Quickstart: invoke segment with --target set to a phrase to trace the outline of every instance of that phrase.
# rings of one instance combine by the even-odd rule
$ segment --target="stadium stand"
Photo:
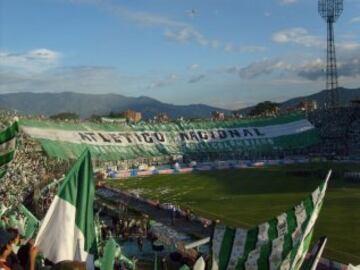
[[[321,142],[315,150],[321,155],[330,156],[338,156],[354,158],[359,158],[360,148],[360,107],[344,107],[328,110],[319,110],[309,113],[309,119],[319,131]]]
[[[124,160],[96,161],[98,167],[106,168],[115,167],[119,171],[131,168],[140,171],[145,171],[150,168],[166,171],[175,171],[190,167],[194,162],[198,166],[206,164],[211,167],[215,163],[219,168],[225,165],[221,162],[226,160],[231,161],[247,160],[248,161],[291,158],[297,156],[306,157],[311,154],[333,158],[359,159],[360,153],[360,107],[355,107],[341,108],[329,111],[317,111],[309,113],[308,118],[318,131],[321,140],[304,148],[272,149],[274,151],[262,151],[251,149],[244,151],[235,150],[202,152],[192,151],[184,154],[157,156],[145,158],[138,157],[131,160]],[[2,179],[0,187],[1,207],[9,208],[11,205],[16,207],[21,204],[25,204],[39,219],[43,217],[57,191],[58,184],[74,160],[62,160],[48,156],[41,142],[34,140],[24,133],[20,132],[17,139],[17,152],[13,161],[8,167],[6,173]],[[147,234],[147,219],[140,218],[137,220],[113,221],[111,226],[101,225],[103,237],[107,237],[111,232],[117,234]],[[1,112],[0,116],[5,125],[14,115]],[[32,252],[25,256],[28,263],[32,257],[38,251],[30,249]],[[11,220],[4,216],[1,219],[1,224],[6,223],[11,226]],[[348,173],[348,177],[358,182],[358,173],[354,174]],[[84,125],[84,122],[75,121],[70,123]],[[2,246],[11,239],[3,239]],[[42,121],[44,118],[35,118],[36,121]],[[64,125],[59,120],[56,124]],[[34,116],[27,119],[34,120]],[[8,234],[1,231],[4,236]],[[175,167],[170,164],[177,164]]]

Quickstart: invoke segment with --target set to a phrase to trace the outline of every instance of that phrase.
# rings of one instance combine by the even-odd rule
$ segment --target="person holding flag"
[[[43,256],[55,264],[64,261],[73,261],[86,262],[88,269],[94,269],[94,257],[96,254],[96,241],[94,219],[94,205],[95,189],[90,150],[85,150],[79,158],[66,176],[57,194],[51,204],[43,220],[36,238],[35,245],[41,252]]]

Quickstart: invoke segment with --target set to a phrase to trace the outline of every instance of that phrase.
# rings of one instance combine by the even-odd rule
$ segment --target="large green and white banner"
[[[291,208],[277,217],[248,230],[240,228],[233,228],[223,225],[217,225],[215,228],[212,241],[212,270],[252,269],[287,270],[298,270],[302,265],[309,249],[315,224],[323,204],[328,182],[332,172],[330,170],[325,181],[311,194],[304,199],[301,203]]]
[[[51,156],[64,159],[78,157],[87,145],[95,158],[104,160],[133,159],[139,157],[153,157],[167,155],[175,155],[196,152],[221,152],[252,151],[267,152],[279,150],[295,149],[308,146],[318,142],[318,135],[313,125],[301,115],[296,114],[272,119],[246,120],[238,120],[219,122],[177,122],[166,124],[140,124],[129,126],[122,126],[111,124],[82,123],[77,125],[73,124],[58,123],[49,121],[38,121],[22,120],[21,125],[22,130],[32,138],[39,140],[46,152]]]

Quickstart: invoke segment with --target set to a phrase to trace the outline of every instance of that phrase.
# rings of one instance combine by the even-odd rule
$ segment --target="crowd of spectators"
[[[15,209],[21,204],[27,205],[39,219],[43,217],[51,203],[53,198],[57,191],[62,178],[71,166],[71,162],[55,160],[47,157],[39,144],[20,132],[17,138],[17,146],[14,160],[7,167],[7,171],[1,180],[0,189],[0,269],[35,269],[37,264],[42,264],[36,260],[38,251],[33,245],[32,240],[21,238],[20,229],[16,221],[22,218],[20,214],[10,209]],[[321,139],[321,143],[316,150],[321,154],[333,153],[345,156],[360,156],[360,108],[339,108],[328,111],[316,111],[309,114],[309,120],[318,128]],[[129,161],[119,161],[115,163],[117,170],[156,166],[160,167],[167,164],[191,164],[195,160],[199,162],[219,160],[264,159],[270,158],[279,159],[283,158],[287,155],[299,155],[306,154],[307,148],[293,152],[274,151],[270,154],[257,152],[196,153],[180,156],[156,157],[152,159],[140,159]],[[99,222],[100,235],[101,239],[108,239],[113,236],[120,240],[135,239],[141,252],[144,239],[154,240],[149,231],[149,219],[143,217],[138,219],[134,218],[113,218],[108,222]],[[6,112],[0,112],[0,131],[13,119],[14,114]],[[68,120],[73,123],[77,123],[82,120]],[[38,119],[45,119],[41,115]],[[34,116],[25,116],[30,119]],[[112,162],[106,165],[114,165]]]
[[[6,167],[6,172],[0,180],[0,250],[0,269],[10,270],[11,269],[19,270],[24,269],[39,269],[43,262],[39,260],[37,248],[33,246],[34,242],[25,233],[25,218],[19,208],[24,204],[31,208],[43,200],[47,201],[47,208],[53,197],[56,192],[56,188],[49,190],[42,196],[35,196],[37,192],[54,179],[62,176],[67,169],[69,164],[49,159],[43,153],[40,146],[20,132],[17,136],[16,149],[14,159]],[[0,129],[7,127],[14,119],[14,115],[10,113],[0,112],[1,121],[0,125]],[[44,213],[45,209],[37,216],[41,218]],[[32,212],[38,214],[36,210]]]
[[[114,237],[120,240],[127,240],[130,238],[134,239],[138,239],[139,243],[144,239],[148,237],[149,225],[149,221],[148,217],[138,217],[131,216],[127,217],[113,217],[105,221],[104,219],[101,220],[99,225],[100,231],[100,235],[101,239],[107,239],[111,237]]]
[[[321,142],[316,150],[319,154],[328,155],[334,155],[355,157],[359,155],[360,151],[360,107],[342,107],[328,110],[318,110],[309,114],[309,119],[319,131],[321,139]]]
[[[34,203],[35,206],[38,202],[33,201],[33,199],[46,200],[51,201],[49,199],[56,190],[52,189],[44,196],[37,196],[37,193],[44,187],[55,179],[61,178],[68,168],[70,164],[67,162],[63,162],[51,159],[45,156],[39,145],[35,142],[29,139],[21,132],[17,138],[17,146],[14,159],[7,167],[6,173],[1,180],[0,191],[0,195],[2,199],[2,204],[8,207],[12,206],[13,207],[24,202],[30,206]]]

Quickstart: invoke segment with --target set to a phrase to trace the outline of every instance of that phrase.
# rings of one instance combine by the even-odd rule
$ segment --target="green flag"
[[[115,259],[116,251],[119,247],[115,240],[112,238],[108,240],[107,239],[104,249],[104,254],[102,258],[101,259],[101,264],[100,269],[103,270],[113,270],[114,268]]]
[[[19,207],[19,211],[24,217],[24,221],[23,230],[24,228],[23,235],[24,235],[26,239],[31,239],[38,227],[39,225],[39,221],[22,203]]]
[[[93,205],[94,201],[95,189],[93,178],[93,172],[90,153],[87,149],[80,157],[65,178],[58,193],[51,204],[43,220],[34,245],[38,247],[45,257],[55,263],[65,260],[87,261],[87,268],[91,269],[94,267],[93,262],[93,255],[96,254],[96,246],[94,222],[94,209]]]

